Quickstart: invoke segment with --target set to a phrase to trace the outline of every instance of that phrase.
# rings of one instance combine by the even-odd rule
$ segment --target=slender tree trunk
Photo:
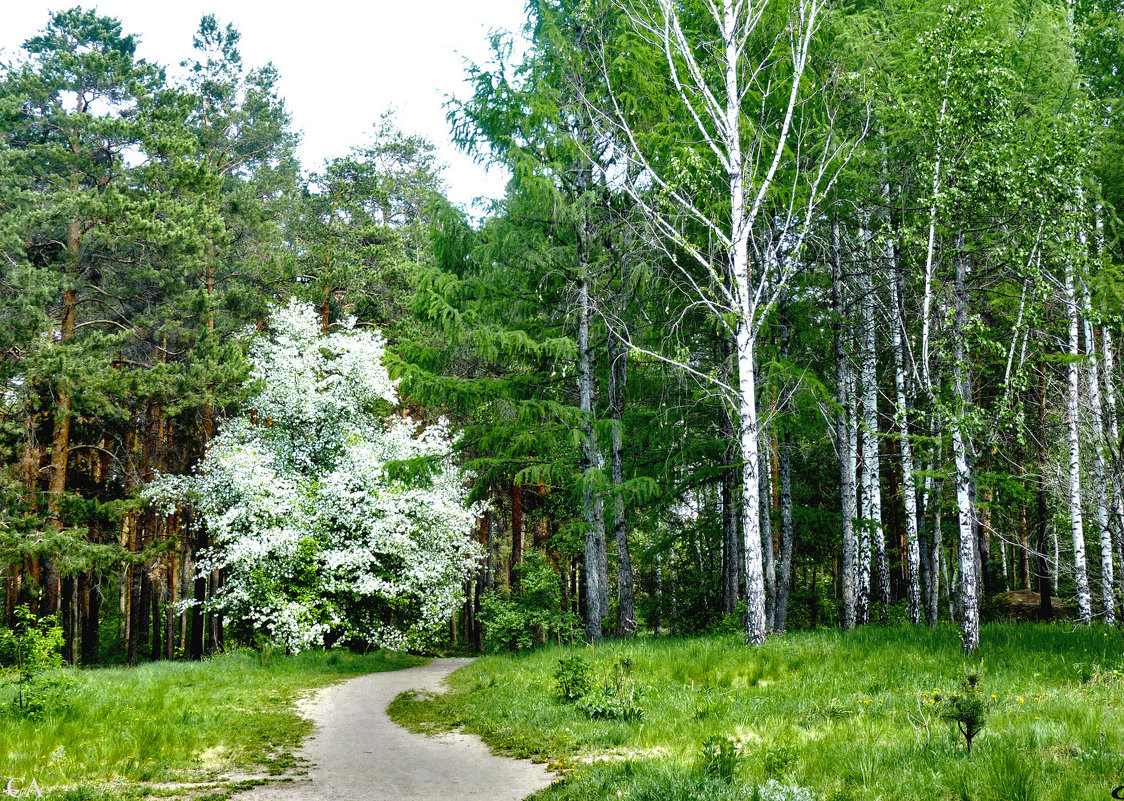
[[[1124,598],[1124,494],[1121,483],[1122,456],[1120,434],[1116,409],[1115,376],[1115,355],[1112,335],[1109,327],[1105,326],[1102,331],[1106,396],[1105,400],[1109,441],[1111,445],[1110,452],[1112,456],[1110,485],[1112,497],[1113,546],[1116,554],[1119,570],[1116,575],[1118,583],[1118,590]]]
[[[794,547],[791,452],[792,448],[791,435],[787,430],[782,433],[782,440],[779,453],[781,489],[781,554],[779,574],[777,578],[776,605],[774,630],[783,634],[786,628],[787,615],[792,577],[793,551]]]
[[[759,492],[761,515],[760,521],[762,556],[764,564],[766,630],[773,631],[775,626],[776,602],[776,575],[771,512],[772,504],[771,472],[769,468],[770,456],[767,435],[759,452]]]
[[[622,438],[623,412],[628,373],[628,350],[614,333],[610,331],[609,342],[610,376],[609,389],[609,401],[612,420],[611,467],[614,490],[614,532],[618,569],[618,614],[616,632],[617,637],[630,637],[636,632],[636,620],[631,559],[629,551],[623,487],[623,464],[624,456]]]
[[[978,486],[975,452],[973,450],[971,460],[972,468],[972,504],[975,511],[977,542],[977,575],[979,579],[978,594],[981,599],[995,592],[991,555],[991,536],[990,513],[991,489],[987,488],[980,490]]]
[[[163,653],[163,640],[161,634],[161,622],[162,618],[161,605],[163,590],[163,585],[153,578],[151,582],[151,616],[150,659],[154,662],[159,660]]]
[[[169,533],[173,543],[172,549],[168,554],[166,569],[167,593],[167,601],[165,605],[164,640],[164,658],[170,661],[175,655],[175,614],[174,607],[178,599],[178,581],[176,573],[178,546],[178,527],[173,516],[168,525]]]
[[[66,377],[62,375],[54,387],[56,401],[54,409],[48,494],[48,518],[52,527],[61,531],[64,527],[62,516],[62,506],[66,491],[70,443],[70,433],[72,410],[72,400]],[[45,615],[51,615],[58,611],[60,591],[59,575],[53,558],[45,558],[43,565],[43,601],[40,612]],[[74,336],[76,329],[76,319],[78,295],[76,288],[70,287],[62,292],[62,309],[59,332],[60,342],[65,346]],[[80,222],[76,218],[68,223],[67,242],[67,254],[69,262],[69,273],[75,281],[80,273]]]
[[[858,403],[859,383],[855,370],[847,362],[847,394],[849,453],[849,469],[858,529],[855,533],[856,551],[854,580],[856,600],[856,624],[865,624],[869,619],[871,564],[871,546],[869,526],[866,517],[867,512],[865,480],[861,469],[860,448],[862,441],[860,434],[860,419]]]
[[[960,626],[963,650],[967,653],[975,651],[979,644],[979,602],[977,584],[975,544],[975,515],[971,495],[972,474],[970,461],[971,445],[968,419],[972,405],[971,380],[968,371],[966,332],[968,319],[967,278],[967,258],[963,251],[963,234],[958,234],[954,245],[956,274],[953,328],[954,352],[952,370],[958,400],[957,419],[952,421],[953,450],[956,469],[956,487],[959,531],[958,560],[960,579]]]
[[[832,293],[834,317],[833,334],[836,374],[836,390],[839,409],[835,421],[839,460],[841,495],[842,539],[841,589],[842,601],[842,625],[845,630],[851,630],[856,624],[856,544],[853,524],[856,515],[852,441],[848,419],[850,387],[843,343],[844,312],[841,240],[838,218],[834,217],[832,223]]]
[[[581,257],[580,277],[579,350],[579,387],[586,479],[583,489],[583,516],[586,527],[584,547],[586,588],[586,636],[592,642],[600,641],[602,634],[602,619],[608,614],[607,588],[602,585],[601,563],[603,558],[605,538],[602,494],[591,485],[590,472],[602,468],[602,459],[593,425],[594,407],[594,382],[592,353],[589,340],[590,334],[591,304],[588,265],[583,251]]]
[[[876,308],[872,276],[864,278],[862,357],[863,410],[864,414],[863,439],[863,469],[865,517],[874,551],[879,601],[883,616],[890,603],[890,577],[884,530],[882,526],[880,454],[880,428],[879,424],[876,337]]]
[[[60,604],[60,623],[63,634],[63,640],[61,656],[64,662],[70,665],[76,664],[77,657],[74,640],[75,618],[75,606],[73,602],[73,598],[75,591],[75,582],[73,576],[67,576],[61,579]]]
[[[1065,271],[1065,297],[1069,321],[1068,354],[1070,358],[1067,373],[1066,415],[1068,432],[1069,458],[1069,505],[1074,547],[1074,564],[1078,615],[1083,623],[1091,623],[1091,599],[1086,564],[1081,488],[1081,480],[1079,414],[1080,399],[1079,374],[1080,347],[1079,336],[1079,308],[1076,292],[1075,268],[1071,260],[1067,259]]]
[[[906,536],[906,566],[908,611],[911,622],[916,625],[922,622],[922,614],[916,480],[909,424],[908,377],[903,339],[905,320],[899,285],[902,276],[892,245],[888,245],[893,268],[890,276],[892,335],[892,344],[895,362],[896,415],[900,436],[900,449],[902,468],[902,490]]]
[[[1035,539],[1037,586],[1040,597],[1039,615],[1042,620],[1049,620],[1053,615],[1049,568],[1047,560],[1047,551],[1049,547],[1048,474],[1046,439],[1047,435],[1046,416],[1047,411],[1045,366],[1040,364],[1037,377],[1036,410],[1036,450],[1038,473],[1036,499],[1036,535]]]
[[[138,662],[138,648],[140,636],[142,603],[142,566],[134,562],[129,565],[129,587],[128,634],[126,644],[126,661],[129,666],[136,666]],[[139,525],[134,521],[131,529],[129,553],[136,556],[143,548],[140,538]]]
[[[792,579],[792,561],[794,540],[792,500],[792,441],[791,432],[785,427],[780,431],[778,452],[780,488],[781,551],[779,569],[774,568],[775,574],[773,581],[774,607],[772,630],[783,634],[786,626],[789,596]],[[778,300],[778,328],[779,354],[783,364],[789,357],[791,333],[788,317],[786,293],[782,291]],[[786,380],[781,387],[782,396],[787,404],[788,386]],[[781,263],[777,258],[777,282],[782,281]]]
[[[100,582],[95,573],[83,574],[88,577],[84,595],[84,614],[82,634],[82,663],[88,665],[98,662],[100,612],[102,597]]]
[[[929,557],[931,565],[931,573],[930,582],[926,587],[926,618],[929,625],[934,627],[939,621],[940,598],[941,556],[944,548],[941,515],[941,507],[940,498],[943,487],[937,481],[932,493],[932,499],[927,503],[931,506],[929,518],[931,522],[931,535]],[[934,463],[933,470],[937,469]]]
[[[519,575],[516,569],[523,561],[523,511],[522,486],[513,479],[511,490],[511,501],[512,515],[511,519],[512,543],[511,558],[509,564],[508,579],[509,587],[514,588],[518,585]]]
[[[721,495],[723,527],[724,557],[723,582],[723,609],[725,614],[732,615],[736,613],[740,587],[740,548],[738,543],[737,512],[734,501],[737,491],[736,478],[735,442],[728,440],[724,450]],[[725,418],[730,423],[728,413]],[[731,434],[727,428],[727,435]]]
[[[1100,374],[1094,328],[1090,318],[1092,306],[1087,284],[1084,288],[1084,331],[1088,376],[1088,398],[1093,428],[1094,490],[1101,556],[1102,603],[1105,624],[1115,624],[1113,540],[1109,517],[1109,505],[1112,495],[1107,477],[1104,455],[1106,445],[1100,389]]]

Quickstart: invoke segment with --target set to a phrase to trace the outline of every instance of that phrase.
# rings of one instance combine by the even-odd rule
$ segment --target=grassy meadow
[[[1124,776],[1124,638],[1117,629],[1061,625],[997,624],[984,627],[979,656],[963,658],[954,628],[863,628],[848,634],[830,630],[788,634],[752,651],[737,636],[691,639],[653,638],[572,649],[553,645],[530,653],[484,657],[452,676],[453,692],[436,698],[400,696],[390,711],[402,723],[416,729],[464,727],[507,753],[551,761],[566,779],[538,796],[543,801],[610,798],[637,801],[768,801],[940,799],[991,801],[1107,801]],[[644,711],[633,720],[594,719],[574,705],[555,700],[558,658],[585,653],[597,678],[610,679],[627,659]],[[962,676],[977,671],[987,718],[969,756],[954,724],[939,717],[945,698],[959,691]]]
[[[200,662],[155,662],[131,669],[117,668],[53,671],[41,677],[44,704],[40,713],[30,717],[14,710],[11,700],[16,688],[7,682],[0,689],[0,793],[10,778],[22,778],[27,788],[33,778],[45,797],[71,801],[184,795],[218,801],[247,783],[230,782],[229,773],[279,774],[294,765],[290,751],[310,729],[310,723],[298,715],[293,705],[302,692],[354,676],[418,665],[423,659],[385,652],[361,656],[341,651],[303,653],[291,658],[275,654],[230,653]]]

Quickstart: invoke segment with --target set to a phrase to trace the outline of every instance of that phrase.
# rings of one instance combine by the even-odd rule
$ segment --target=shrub
[[[564,703],[573,703],[578,701],[586,695],[592,687],[592,680],[590,666],[582,655],[574,655],[568,658],[559,659],[559,665],[555,672],[555,695],[558,700]]]
[[[632,660],[626,657],[618,660],[613,665],[611,677],[590,690],[577,702],[577,708],[591,718],[613,720],[635,720],[642,716],[643,710],[639,703],[640,691],[632,676]]]
[[[569,638],[570,632],[582,630],[581,623],[572,612],[564,611],[558,577],[546,557],[534,551],[527,554],[523,564],[514,568],[518,580],[514,588],[506,592],[492,591],[482,595],[479,618],[484,629],[487,649],[492,652],[529,649],[550,639]]]
[[[57,707],[67,694],[58,690],[61,680],[48,679],[44,674],[48,671],[61,667],[62,630],[53,619],[39,620],[25,605],[14,610],[15,624],[11,629],[0,629],[0,664],[7,668],[16,685],[16,692],[13,702],[14,709],[29,717],[41,717],[47,709]]]
[[[986,704],[979,690],[979,676],[975,673],[970,673],[961,680],[961,690],[942,699],[941,717],[955,724],[966,741],[968,755],[971,755],[972,741],[984,726],[986,715]]]

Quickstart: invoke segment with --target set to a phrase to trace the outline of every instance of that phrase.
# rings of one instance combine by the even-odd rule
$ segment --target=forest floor
[[[578,648],[550,646],[528,653],[482,657],[450,676],[451,691],[437,696],[403,694],[391,705],[391,717],[416,730],[456,730],[476,733],[502,753],[547,760],[564,779],[534,797],[543,801],[614,798],[632,801],[843,801],[969,799],[976,801],[1108,801],[1124,780],[1124,638],[1117,629],[1056,624],[993,624],[983,628],[978,656],[963,658],[955,628],[866,627],[847,634],[832,630],[792,633],[750,650],[739,637],[649,638]],[[964,694],[962,680],[977,673],[985,723],[969,754],[955,724],[941,717],[949,698]],[[569,660],[567,676],[574,677],[574,656],[589,664],[595,687],[585,702],[563,703],[557,698],[559,659]],[[639,717],[606,719],[629,709],[628,697],[639,698]]]
[[[223,801],[238,791],[275,781],[299,783],[310,766],[293,752],[314,727],[311,719],[297,713],[316,690],[351,678],[422,665],[422,658],[387,652],[360,655],[334,650],[287,657],[275,652],[229,653],[199,662],[155,662],[132,668],[65,669],[41,675],[32,688],[33,709],[20,712],[11,703],[15,685],[0,685],[0,792],[9,796],[84,801],[172,797]]]

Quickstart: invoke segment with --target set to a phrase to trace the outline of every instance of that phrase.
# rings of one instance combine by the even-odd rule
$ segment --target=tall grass
[[[350,676],[417,665],[421,659],[384,652],[363,656],[334,652],[306,652],[294,657],[231,653],[201,662],[155,662],[132,669],[61,670],[45,677],[51,688],[47,711],[35,720],[23,716],[10,704],[11,687],[0,688],[0,778],[34,779],[45,794],[52,787],[61,798],[75,795],[58,789],[83,785],[126,787],[138,783],[212,780],[229,770],[281,770],[292,759],[282,750],[298,743],[311,725],[293,710],[293,701],[302,690],[318,687]]]
[[[404,721],[462,725],[512,753],[558,761],[569,767],[567,782],[542,794],[547,799],[600,798],[598,787],[613,786],[613,797],[636,799],[688,797],[747,798],[767,784],[805,787],[823,799],[1003,799],[1075,801],[1106,798],[1124,779],[1124,642],[1111,628],[1008,624],[984,627],[978,657],[963,658],[954,628],[868,627],[849,633],[826,631],[790,634],[749,650],[737,636],[686,640],[667,638],[609,643],[587,651],[597,670],[606,671],[616,658],[631,657],[637,682],[643,687],[644,718],[634,722],[595,721],[552,699],[552,676],[560,651],[552,646],[530,654],[483,658],[453,676],[456,693],[431,700],[398,701],[391,710]],[[965,671],[979,671],[989,707],[986,725],[968,757],[961,736],[938,715],[939,695],[955,691]],[[718,786],[697,769],[702,744],[715,737],[732,737],[742,753],[733,783]]]

